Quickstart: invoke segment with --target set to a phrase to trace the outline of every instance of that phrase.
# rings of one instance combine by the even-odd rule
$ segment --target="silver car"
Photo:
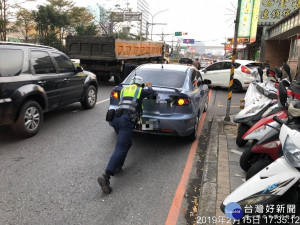
[[[189,66],[170,64],[145,64],[138,67],[130,73],[126,79],[119,85],[113,88],[110,98],[110,104],[109,109],[115,109],[119,102],[120,93],[123,87],[130,84],[132,77],[139,76],[143,78],[144,82],[152,82],[152,87],[156,92],[156,94],[143,100],[143,112],[141,120],[136,127],[136,131],[159,134],[181,136],[188,136],[192,141],[196,139],[198,125],[199,119],[207,109],[208,105],[208,94],[209,90],[208,85],[210,82],[202,79],[200,72],[194,66]]]

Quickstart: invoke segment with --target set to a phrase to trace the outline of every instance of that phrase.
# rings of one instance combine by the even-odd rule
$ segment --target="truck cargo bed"
[[[112,61],[117,60],[136,59],[143,58],[162,57],[162,42],[138,41],[131,41],[119,39],[115,39],[114,37],[101,37],[79,36],[68,36],[66,42],[66,47],[67,55],[71,58],[78,59]]]

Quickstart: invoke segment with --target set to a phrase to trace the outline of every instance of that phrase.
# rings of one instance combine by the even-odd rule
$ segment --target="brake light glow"
[[[245,66],[241,66],[241,70],[242,72],[247,74],[251,74],[250,70],[246,67]]]
[[[119,99],[119,95],[117,91],[112,91],[111,94],[112,97],[116,99]]]
[[[179,98],[177,101],[177,103],[179,106],[188,105],[190,101],[188,98]]]

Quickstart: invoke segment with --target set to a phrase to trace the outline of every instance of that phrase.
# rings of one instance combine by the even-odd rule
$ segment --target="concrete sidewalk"
[[[242,148],[238,147],[235,142],[235,139],[238,126],[233,122],[228,122],[224,121],[224,117],[213,117],[212,126],[205,162],[198,207],[198,214],[196,224],[227,224],[228,219],[220,209],[221,204],[228,194],[234,190],[245,181],[245,172],[239,167],[239,159],[244,149],[248,147],[247,145]]]

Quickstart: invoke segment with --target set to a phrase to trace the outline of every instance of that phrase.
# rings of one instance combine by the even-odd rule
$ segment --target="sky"
[[[164,37],[166,41],[176,41],[178,37],[174,36],[175,32],[185,32],[189,33],[181,38],[191,39],[195,39],[195,41],[202,41],[206,45],[220,45],[225,42],[225,38],[234,37],[234,24],[237,0],[168,0],[148,0],[149,6],[149,12],[153,15],[159,13],[153,17],[153,23],[165,23],[168,25],[157,25],[153,26],[153,34],[171,34]],[[73,0],[77,6],[82,6],[86,7],[90,5],[96,5],[96,3],[109,7],[114,2],[118,2],[121,4],[128,2],[130,8],[130,0],[89,0],[85,1],[81,0]],[[37,9],[33,3],[26,3],[27,8]],[[161,36],[157,35],[153,35],[153,40],[160,40]],[[44,4],[46,0],[37,0],[37,4]],[[152,18],[150,15],[150,21]]]

